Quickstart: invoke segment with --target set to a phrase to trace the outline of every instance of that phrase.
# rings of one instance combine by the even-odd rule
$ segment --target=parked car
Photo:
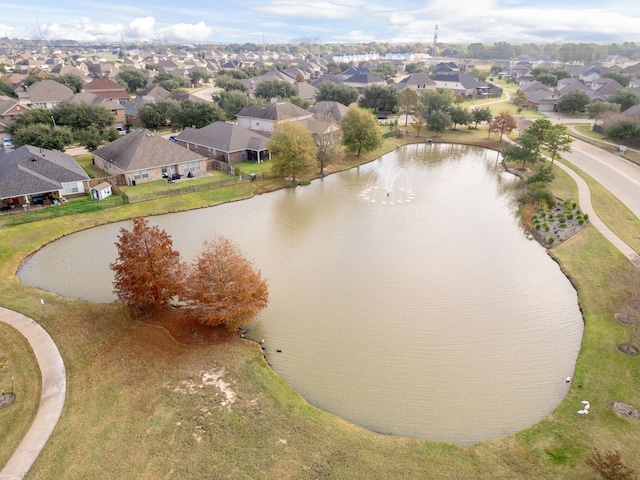
[[[5,137],[2,139],[3,147],[6,148],[12,148],[14,147],[12,141],[13,140],[9,137]]]
[[[118,132],[120,136],[126,135],[128,132],[122,127],[118,126],[116,127],[115,127]]]

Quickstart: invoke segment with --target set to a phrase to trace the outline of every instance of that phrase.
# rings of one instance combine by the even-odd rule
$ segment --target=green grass
[[[0,465],[4,465],[8,460],[23,438],[32,421],[40,399],[41,389],[40,373],[35,357],[23,336],[16,330],[4,323],[0,323],[0,390],[4,392],[13,392],[15,396],[15,401],[10,407],[0,408]]]
[[[267,366],[259,346],[243,340],[209,347],[190,347],[176,344],[163,329],[131,320],[117,304],[91,304],[69,300],[19,284],[14,274],[22,259],[45,243],[73,231],[116,220],[197,207],[245,197],[284,186],[284,181],[264,181],[116,208],[99,212],[0,229],[0,304],[19,310],[40,322],[52,336],[63,355],[68,374],[68,395],[62,418],[28,477],[77,479],[96,478],[141,479],[173,478],[288,479],[327,478],[372,479],[402,478],[475,479],[592,479],[584,461],[592,448],[620,450],[623,460],[632,468],[639,469],[640,426],[618,417],[605,406],[609,400],[621,400],[640,407],[640,359],[622,354],[615,347],[625,339],[624,329],[612,319],[615,312],[610,280],[613,272],[630,267],[628,262],[591,226],[550,252],[579,291],[579,299],[586,323],[575,379],[567,398],[544,420],[518,434],[468,447],[378,435],[311,407]],[[193,388],[193,393],[183,393],[184,382],[200,382],[200,372],[223,371],[223,379],[238,396],[228,409],[220,403],[225,398],[216,387]],[[618,203],[599,199],[607,196],[594,188],[593,197],[598,209],[606,208],[611,222],[628,223],[630,232],[640,237],[640,227],[627,220]],[[376,152],[359,158],[351,155],[330,168],[335,171],[367,161],[415,138],[389,138]],[[558,173],[554,182],[557,196],[577,197],[575,186],[566,174]],[[486,137],[486,130],[447,132],[441,139]],[[584,397],[593,404],[589,416],[576,415],[576,406]],[[38,298],[47,300],[49,319],[44,320]],[[31,384],[39,382],[36,374],[31,374]]]
[[[76,161],[90,178],[102,178],[111,176],[93,164],[93,154],[83,154],[75,156],[74,158]]]

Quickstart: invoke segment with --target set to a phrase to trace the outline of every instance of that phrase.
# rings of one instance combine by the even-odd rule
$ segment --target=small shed
[[[103,182],[90,188],[90,192],[92,199],[97,200],[102,200],[112,195],[112,185],[107,182]]]

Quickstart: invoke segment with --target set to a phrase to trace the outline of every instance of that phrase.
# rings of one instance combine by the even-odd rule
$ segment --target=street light
[[[53,122],[53,126],[56,127],[56,124],[54,116],[50,116],[50,118],[51,118]]]

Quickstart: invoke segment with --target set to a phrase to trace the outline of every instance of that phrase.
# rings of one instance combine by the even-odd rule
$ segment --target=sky
[[[24,0],[20,2],[0,0],[0,37],[57,40],[65,39],[83,42],[101,42],[164,41],[191,44],[214,43],[347,43],[376,42],[433,44],[436,24],[439,43],[491,43],[504,41],[515,44],[530,43],[572,43],[591,42],[604,44],[630,42],[640,43],[640,1],[632,0],[336,0],[192,0],[188,2],[161,0],[98,1],[94,0]]]

